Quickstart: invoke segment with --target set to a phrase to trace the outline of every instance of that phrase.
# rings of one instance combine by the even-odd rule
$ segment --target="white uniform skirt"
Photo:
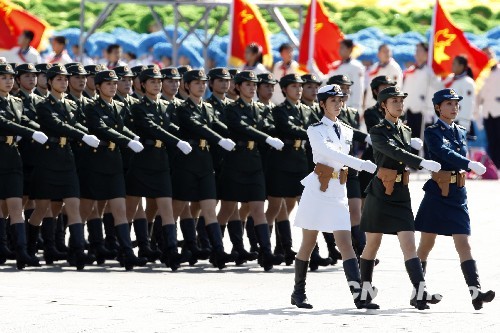
[[[351,226],[347,194],[346,185],[341,185],[338,179],[331,179],[328,188],[325,193],[320,190],[320,183],[316,174],[312,173],[305,177],[301,182],[304,187],[304,191],[300,200],[294,222],[294,226],[309,230],[315,230],[323,232],[331,232],[339,230],[351,231]]]

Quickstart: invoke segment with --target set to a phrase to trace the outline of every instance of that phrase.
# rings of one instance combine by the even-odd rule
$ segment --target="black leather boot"
[[[307,297],[305,293],[306,279],[307,272],[308,268],[308,261],[303,261],[295,258],[295,281],[294,290],[291,296],[291,304],[297,306],[298,308],[311,309],[314,307],[308,303]]]
[[[266,272],[272,269],[274,265],[280,265],[284,261],[284,257],[281,255],[274,255],[271,250],[270,235],[269,228],[267,224],[261,224],[254,227],[257,238],[259,242],[260,248],[259,257],[259,264],[263,267]]]
[[[89,259],[85,253],[84,225],[81,223],[76,223],[68,226],[68,228],[70,233],[68,254],[67,257],[68,264],[71,266],[75,266],[78,270],[83,270],[86,264],[90,262]]]
[[[461,268],[466,282],[469,287],[469,289],[472,299],[472,304],[475,310],[479,310],[483,308],[483,303],[488,303],[492,301],[495,297],[495,291],[490,290],[485,293],[481,292],[481,287],[477,268],[475,260],[471,259],[472,260],[467,260],[461,263]]]
[[[106,248],[111,251],[118,254],[120,248],[118,243],[117,241],[116,232],[114,224],[114,219],[112,213],[104,213],[102,219],[104,227],[105,237],[105,243],[104,243]]]
[[[207,253],[211,253],[212,249],[210,242],[205,226],[205,220],[203,216],[200,216],[197,221],[196,224],[197,238],[199,246],[201,250]]]
[[[274,228],[275,240],[275,247],[273,253],[276,255],[281,255],[285,256],[285,254],[281,239],[280,231],[277,225],[276,226],[276,228]],[[270,226],[270,234],[272,235],[273,228],[274,227]],[[277,223],[276,220],[274,224],[278,224]]]
[[[285,264],[288,266],[292,265],[294,260],[297,253],[292,250],[292,233],[289,219],[284,221],[276,222],[275,229],[276,234],[280,236],[279,237],[283,251],[285,260]]]
[[[59,252],[68,252],[68,248],[66,244],[66,230],[68,222],[67,219],[67,215],[59,214],[56,220],[55,237],[55,241],[56,247]]]
[[[155,249],[162,250],[164,247],[163,240],[162,221],[161,217],[158,215],[159,216],[155,216],[155,217],[152,230],[150,246],[154,251]]]
[[[356,225],[351,227],[351,233],[353,248],[355,252],[358,259],[358,261],[360,257],[363,252],[364,249],[366,244],[366,236],[364,232],[360,230],[360,226]]]
[[[330,257],[324,258],[320,256],[318,244],[317,243],[311,254],[309,265],[311,271],[316,271],[319,267],[320,266],[324,266],[322,267],[328,266],[332,264],[332,260]]]
[[[243,237],[243,226],[240,220],[228,221],[227,227],[230,239],[233,245],[231,253],[235,258],[235,264],[240,265],[248,261],[257,260],[258,256],[258,252],[249,252],[244,248]]]
[[[106,259],[111,260],[116,258],[118,253],[116,250],[110,250],[106,248],[104,240],[103,231],[103,221],[99,218],[97,219],[92,219],[87,221],[87,227],[89,235],[88,239],[90,244],[89,249],[89,253],[95,255],[96,259],[98,265],[104,264]]]
[[[5,219],[4,218],[0,218],[0,264],[1,264],[5,263],[7,259],[9,259],[15,255],[9,248],[7,241],[7,223]]]
[[[119,255],[120,264],[125,267],[126,271],[132,270],[134,266],[145,266],[147,263],[147,258],[137,257],[134,253],[132,246],[132,242],[130,236],[130,228],[128,223],[123,223],[115,226],[116,235],[120,244],[120,251]]]
[[[137,243],[139,248],[138,255],[139,257],[143,257],[147,258],[149,262],[154,262],[161,257],[161,251],[157,250],[152,250],[150,246],[150,242],[148,236],[148,224],[146,219],[135,219],[133,223],[136,236]]]
[[[48,217],[44,218],[42,223],[41,230],[42,236],[44,240],[44,247],[43,256],[46,264],[50,265],[54,263],[54,261],[67,260],[67,252],[61,252],[57,249],[55,239],[55,235],[56,223],[53,217]]]
[[[332,265],[336,265],[338,261],[342,259],[341,253],[337,250],[335,240],[333,234],[334,233],[329,233],[323,232],[323,236],[325,241],[327,245],[329,255],[328,255],[332,260],[331,266]]]
[[[369,260],[361,258],[359,260],[360,273],[363,292],[367,295],[367,302],[371,302],[373,298],[375,298],[378,292],[377,288],[372,285],[373,273],[375,265],[375,260]]]
[[[26,227],[24,222],[20,223],[16,223],[11,225],[12,234],[14,237],[16,248],[16,265],[18,270],[22,270],[27,266],[32,266],[37,267],[41,266],[37,258],[28,254],[27,250]]]
[[[417,257],[405,261],[405,265],[412,284],[414,288],[414,295],[410,301],[410,305],[420,310],[430,309],[429,308],[428,304],[437,304],[441,300],[442,296],[438,294],[433,295],[429,295],[426,290],[426,288],[422,266],[420,259]]]
[[[212,244],[212,252],[210,257],[210,261],[214,267],[218,267],[220,270],[226,267],[226,263],[234,261],[233,256],[225,253],[223,245],[221,227],[220,229],[219,223],[215,222],[216,223],[211,223],[206,226],[207,233],[210,239],[210,243]]]
[[[195,221],[191,217],[187,219],[182,219],[180,222],[180,226],[184,239],[184,243],[182,249],[182,253],[189,251],[192,256],[189,262],[190,266],[196,264],[198,260],[205,260],[210,258],[210,252],[199,248],[197,243]]]
[[[248,216],[245,226],[247,237],[249,241],[250,245],[250,252],[259,252],[259,246],[255,232],[254,225],[254,221],[252,217]]]
[[[177,233],[175,224],[169,224],[162,226],[162,233],[163,233],[162,237],[164,241],[164,246],[162,254],[163,257],[162,262],[173,271],[176,271],[180,266],[181,262],[183,262],[181,254],[178,253],[177,242]]]
[[[38,252],[38,250],[43,250],[44,248],[44,241],[40,232],[38,232],[36,242],[36,251],[34,252],[35,256]],[[25,209],[23,213],[25,218],[25,223],[27,227],[27,231],[29,232],[28,223],[34,210],[34,209],[29,208],[31,209]],[[33,248],[30,249],[30,241],[29,236],[27,240],[28,242],[28,252],[31,256],[30,252],[33,252]]]
[[[27,251],[30,256],[35,257],[37,257],[36,256],[38,252],[38,243],[40,232],[41,227],[39,226],[35,226],[25,222],[25,224],[27,232]]]
[[[422,268],[424,276],[425,278],[426,273],[427,263],[426,261],[421,261]]]
[[[354,258],[343,261],[344,272],[351,292],[353,294],[355,306],[359,309],[379,309],[379,306],[376,304],[371,302],[371,299],[362,288],[361,279],[357,258]]]

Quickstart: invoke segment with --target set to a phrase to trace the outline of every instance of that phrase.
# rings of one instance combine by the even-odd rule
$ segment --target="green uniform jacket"
[[[21,90],[17,93],[17,97],[22,99],[23,105],[23,115],[31,120],[30,127],[35,130],[39,130],[40,126],[37,122],[38,118],[36,112],[36,107],[39,103],[43,102],[44,98],[37,95],[33,93],[32,94],[28,94]],[[36,150],[40,148],[40,144],[31,139],[24,139],[19,142],[18,145],[22,158],[24,167],[34,167],[36,160]]]

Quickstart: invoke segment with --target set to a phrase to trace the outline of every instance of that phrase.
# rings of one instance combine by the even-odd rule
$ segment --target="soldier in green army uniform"
[[[2,158],[0,169],[0,208],[5,204],[7,209],[5,213],[0,209],[0,263],[4,263],[6,259],[11,259],[13,255],[8,247],[6,242],[7,228],[7,216],[10,216],[11,232],[14,239],[16,264],[18,269],[22,269],[26,266],[40,266],[38,259],[34,255],[30,255],[27,250],[26,227],[31,230],[25,223],[22,213],[23,207],[23,171],[22,160],[17,147],[16,137],[20,136],[27,141],[32,139],[38,143],[44,144],[47,140],[47,136],[43,133],[34,129],[38,125],[23,114],[23,101],[9,94],[14,84],[14,77],[16,73],[10,64],[0,64],[0,128],[1,132],[0,141],[0,154]]]
[[[163,76],[158,68],[143,70],[139,75],[144,96],[142,101],[132,106],[132,113],[136,130],[145,148],[142,152],[133,156],[130,162],[130,168],[126,178],[127,182],[127,208],[129,220],[134,219],[134,226],[141,251],[147,238],[145,236],[147,232],[146,224],[141,225],[136,217],[136,210],[143,196],[154,201],[162,221],[163,251],[162,261],[173,271],[177,270],[182,260],[177,251],[177,235],[175,222],[173,218],[172,201],[172,191],[170,165],[169,161],[170,157],[166,149],[167,145],[173,146],[184,154],[189,154],[192,149],[189,143],[181,140],[174,135],[170,133],[170,116],[167,111],[168,103],[158,97],[161,90]]]
[[[392,86],[382,90],[378,93],[377,100],[384,116],[384,120],[370,129],[375,163],[377,164],[377,173],[366,189],[367,195],[361,220],[361,230],[366,232],[367,242],[360,259],[361,278],[364,287],[371,286],[375,257],[380,246],[383,234],[397,234],[404,257],[406,269],[414,289],[414,294],[409,304],[420,310],[429,309],[428,304],[437,304],[441,299],[440,295],[428,295],[426,290],[424,276],[421,262],[417,255],[414,235],[415,227],[408,184],[409,180],[409,173],[406,167],[423,168],[433,172],[438,172],[441,167],[440,163],[430,160],[425,160],[418,156],[411,153],[412,144],[410,128],[402,123],[399,118],[402,114],[404,109],[404,100],[408,94],[404,93],[397,87]]]
[[[47,86],[47,78],[46,74],[48,69],[53,66],[51,65],[53,64],[42,63],[41,64],[37,64],[36,63],[35,68],[38,72],[37,77],[37,82],[36,87],[34,90],[35,94],[44,98],[48,96],[49,92]]]
[[[309,107],[311,111],[312,122],[315,123],[320,121],[323,115],[323,113],[318,103],[317,102],[317,98],[318,90],[322,83],[322,81],[318,79],[316,75],[312,74],[306,74],[301,76],[301,78],[304,82],[302,86],[303,86],[303,91],[302,95],[301,102]]]
[[[179,74],[181,77],[180,83],[179,90],[176,96],[178,99],[185,100],[188,98],[188,94],[186,90],[185,89],[184,79],[183,77],[185,73],[192,70],[192,67],[188,65],[184,66],[181,66],[177,67],[177,70]]]
[[[189,95],[188,99],[178,108],[178,113],[180,129],[179,137],[192,145],[193,151],[188,155],[178,155],[175,159],[172,178],[174,218],[178,217],[185,208],[188,202],[199,202],[206,227],[213,249],[210,259],[213,265],[221,270],[227,262],[232,261],[232,257],[224,252],[221,229],[217,220],[216,211],[216,183],[210,145],[218,145],[230,152],[235,147],[235,143],[231,140],[226,138],[228,133],[227,127],[215,117],[215,113],[210,104],[203,102],[202,98],[205,93],[207,78],[203,70],[192,70],[185,73],[183,77],[185,90]],[[181,220],[181,230],[184,236],[184,246],[191,251],[195,258],[207,255],[197,248],[195,225],[194,219],[188,220]]]
[[[263,73],[256,75],[259,81],[257,84],[257,90],[256,94],[259,102],[265,105],[268,110],[272,110],[276,105],[271,101],[274,91],[274,86],[279,83],[274,77],[272,73]]]
[[[181,105],[183,101],[176,97],[179,90],[180,84],[181,76],[176,67],[169,67],[168,68],[164,68],[160,70],[163,76],[161,98],[167,101],[171,104],[173,104],[175,108]]]
[[[133,92],[131,96],[136,99],[138,100],[142,100],[143,95],[141,89],[141,84],[139,78],[139,74],[144,70],[148,69],[148,67],[144,65],[139,65],[131,68],[130,69],[134,75],[134,77],[132,83]]]
[[[93,100],[97,98],[97,93],[94,80],[95,76],[99,71],[103,70],[103,66],[101,65],[86,65],[85,67],[84,65],[84,70],[88,73],[86,85],[83,94],[85,97]]]
[[[284,257],[272,254],[268,224],[265,217],[264,206],[266,197],[265,182],[265,176],[260,153],[260,146],[270,145],[277,150],[281,150],[284,145],[282,141],[266,134],[271,124],[262,116],[266,107],[262,104],[253,100],[257,87],[258,79],[253,71],[242,71],[234,77],[236,91],[239,95],[239,99],[225,107],[226,123],[230,132],[230,136],[236,143],[236,148],[225,155],[221,176],[220,191],[219,196],[222,201],[219,216],[219,223],[226,224],[233,247],[232,253],[236,258],[236,264],[241,264],[245,262],[257,259],[257,253],[246,251],[243,244],[243,225],[238,213],[238,202],[247,203],[249,212],[254,221],[254,229],[260,244],[259,262],[265,271],[272,269],[273,265],[280,265]]]
[[[230,82],[229,88],[227,94],[226,92],[226,97],[232,100],[234,100],[238,99],[238,96],[236,92],[235,91],[235,87],[234,78],[237,73],[239,73],[240,70],[235,68],[230,68],[232,69],[228,69],[230,76],[231,74],[232,79]]]
[[[283,220],[277,222],[276,227],[278,231],[285,254],[285,264],[292,265],[296,253],[292,251],[292,242],[289,215],[295,206],[303,188],[300,182],[308,174],[308,163],[305,145],[307,138],[307,128],[311,122],[311,109],[300,102],[302,95],[302,85],[304,81],[297,74],[288,74],[281,79],[279,84],[286,99],[283,103],[273,109],[273,116],[278,138],[286,144],[282,150],[270,149],[268,156],[266,179],[267,191],[269,204],[266,214],[267,220],[271,228],[283,204],[286,209]]]

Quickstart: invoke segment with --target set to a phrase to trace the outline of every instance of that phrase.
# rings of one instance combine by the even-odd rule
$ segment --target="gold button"
[[[46,149],[49,149],[49,146],[47,144]]]
[[[118,128],[118,125],[115,125],[115,128]]]
[[[403,162],[399,162],[399,164],[403,164]]]
[[[457,148],[457,151],[460,151],[460,148]]]
[[[160,122],[160,125],[163,125],[163,122]]]
[[[96,153],[97,151],[97,149],[93,149],[93,152]]]

